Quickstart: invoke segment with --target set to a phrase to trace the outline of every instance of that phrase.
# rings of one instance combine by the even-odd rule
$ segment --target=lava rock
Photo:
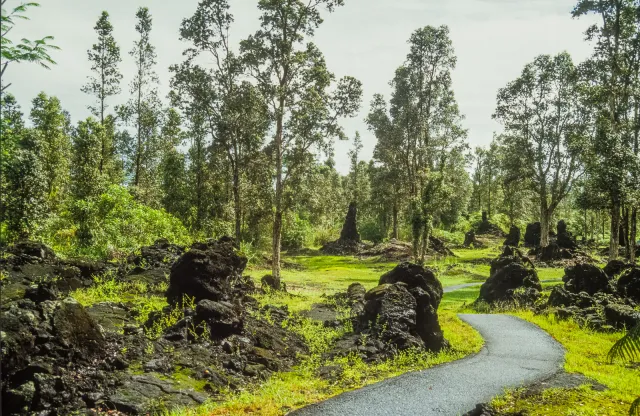
[[[517,226],[513,225],[512,225],[506,239],[503,244],[505,246],[509,246],[518,247],[520,242],[521,235],[521,231],[520,230]]]
[[[523,302],[530,303],[534,301],[539,297],[539,293],[542,289],[538,276],[529,259],[525,257],[515,248],[506,246],[502,254],[491,262],[490,276],[482,285],[480,289],[480,295],[478,299],[491,304],[498,302]]]
[[[618,329],[625,329],[629,330],[634,327],[640,324],[640,313],[633,308],[627,305],[610,304],[604,307],[604,312],[607,322]]]
[[[568,233],[566,221],[560,220],[557,225],[557,231],[558,231],[556,240],[559,247],[563,249],[574,250],[578,248],[577,243],[576,245],[575,239],[569,231]]]
[[[613,278],[620,274],[624,271],[628,269],[633,267],[633,264],[625,262],[626,261],[615,259],[617,260],[612,260],[607,263],[603,270],[609,278]]]
[[[637,303],[640,303],[640,267],[636,266],[626,270],[619,278],[617,282],[617,287],[618,291],[621,295],[626,297],[632,300]]]
[[[242,274],[247,262],[247,258],[238,254],[234,248],[232,240],[223,238],[218,241],[212,241],[205,243],[195,243],[190,250],[181,256],[171,268],[170,283],[167,292],[167,298],[170,304],[181,303],[184,295],[194,298],[196,303],[204,299],[216,301],[232,299],[233,283],[242,280]]]
[[[569,292],[577,294],[581,292],[585,292],[591,296],[599,292],[606,293],[612,293],[613,291],[609,279],[603,270],[594,265],[586,263],[580,263],[573,266],[565,268],[565,276],[562,278],[565,283],[565,287]]]
[[[540,222],[531,223],[527,224],[525,233],[524,238],[524,242],[526,247],[536,247],[540,245],[541,235],[541,226]]]

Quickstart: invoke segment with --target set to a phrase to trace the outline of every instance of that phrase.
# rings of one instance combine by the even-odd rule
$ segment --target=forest
[[[94,33],[79,33],[93,44],[86,52],[86,77],[80,89],[92,116],[75,123],[62,101],[44,90],[22,109],[4,76],[0,81],[0,302],[2,337],[2,412],[7,414],[62,415],[90,408],[96,414],[323,414],[440,414],[406,403],[385,413],[387,402],[361,400],[357,411],[341,394],[368,385],[393,387],[386,380],[412,371],[449,371],[440,364],[469,358],[494,342],[496,328],[529,322],[564,348],[552,378],[534,377],[524,386],[508,380],[468,403],[442,401],[448,415],[640,415],[640,284],[638,214],[640,207],[640,2],[636,0],[578,0],[571,12],[572,18],[598,17],[583,35],[593,51],[588,59],[577,63],[568,52],[532,57],[517,76],[496,92],[492,118],[502,126],[488,146],[473,148],[451,79],[458,61],[448,25],[416,27],[405,43],[406,57],[389,76],[390,95],[376,94],[365,103],[362,82],[348,74],[335,74],[314,40],[315,31],[345,4],[344,0],[258,0],[259,25],[253,34],[235,43],[233,5],[229,0],[200,0],[176,28],[155,28],[152,4],[135,12],[135,42],[123,44],[107,10],[95,18]],[[11,30],[41,4],[2,0],[0,71],[23,65],[55,66],[60,46],[52,36],[17,39]],[[183,60],[169,67],[170,78],[159,80],[155,36],[157,30],[174,30],[184,45]],[[361,133],[346,134],[343,121],[366,113],[366,126],[376,140],[371,161],[364,157]],[[350,141],[348,174],[342,174],[335,160],[335,142]],[[123,85],[123,61],[135,66],[132,83]],[[553,345],[533,351],[555,357]],[[159,93],[160,83],[171,86],[167,97]]]

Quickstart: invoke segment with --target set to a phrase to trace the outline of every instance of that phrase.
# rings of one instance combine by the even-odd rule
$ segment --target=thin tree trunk
[[[234,167],[233,182],[234,205],[235,223],[235,231],[236,243],[239,248],[241,241],[241,206],[240,187],[240,183],[239,174],[237,166]]]
[[[619,246],[619,242],[620,210],[620,202],[615,201],[611,209],[611,219],[610,246],[609,261],[618,259]]]
[[[550,218],[552,213],[550,211],[547,204],[546,197],[541,198],[540,215],[541,232],[540,241],[540,247],[548,247],[549,243]]]
[[[636,259],[637,243],[637,208],[633,207],[631,214],[630,235],[630,240],[629,244],[630,248],[630,261],[634,264]]]
[[[396,200],[394,200],[393,207],[393,225],[392,238],[397,239],[398,239],[398,204]]]
[[[628,206],[624,206],[622,210],[623,214],[622,219],[622,241],[624,245],[626,252],[626,257],[630,257],[629,231],[629,220],[630,214]]]
[[[274,142],[276,170],[275,203],[275,211],[273,227],[272,256],[272,275],[274,279],[275,289],[280,288],[280,265],[281,243],[281,238],[283,211],[282,207],[283,189],[282,175],[283,173],[282,147],[283,131],[283,121],[285,101],[281,98],[279,104],[279,113],[277,116],[276,129],[276,133]]]

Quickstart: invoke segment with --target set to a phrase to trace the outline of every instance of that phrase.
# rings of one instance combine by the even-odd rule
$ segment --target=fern
[[[622,338],[615,343],[608,354],[609,361],[612,362],[616,359],[620,359],[628,361],[636,361],[640,356],[640,325],[637,325],[632,329]]]

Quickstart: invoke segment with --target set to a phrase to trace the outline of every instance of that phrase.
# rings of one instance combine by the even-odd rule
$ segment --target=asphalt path
[[[460,318],[479,331],[485,341],[483,349],[477,354],[453,362],[417,372],[412,372],[333,397],[325,401],[288,413],[297,416],[426,416],[437,415],[458,416],[470,411],[479,403],[489,402],[493,398],[504,393],[504,389],[524,386],[548,379],[561,370],[564,360],[564,348],[537,326],[516,317],[507,315],[459,314]]]

